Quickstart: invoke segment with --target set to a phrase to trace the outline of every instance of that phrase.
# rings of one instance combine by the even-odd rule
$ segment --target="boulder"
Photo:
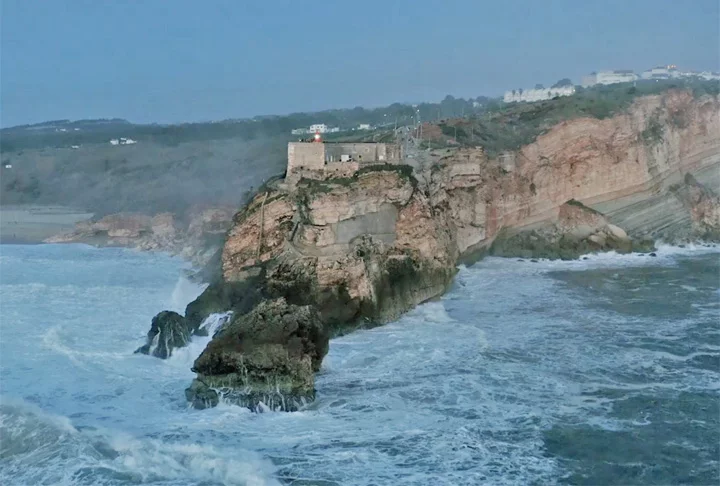
[[[150,331],[148,332],[146,344],[137,349],[134,353],[148,354],[163,359],[169,358],[172,354],[173,349],[187,345],[191,338],[192,333],[187,321],[184,317],[177,313],[172,311],[162,311],[153,318]]]
[[[608,223],[605,229],[607,233],[616,239],[621,240],[629,240],[627,233],[621,228],[615,225]]]
[[[289,305],[284,298],[262,302],[248,313],[236,317],[220,331],[194,363],[193,370],[198,376],[186,391],[186,396],[194,407],[203,408],[216,405],[221,398],[225,401],[259,411],[266,409],[285,411],[294,411],[314,399],[314,373],[319,370],[323,358],[328,350],[328,334],[317,312],[310,306]]]
[[[601,233],[597,233],[599,234],[594,234],[589,236],[587,239],[592,242],[596,244],[600,247],[604,247],[606,243],[606,237]]]

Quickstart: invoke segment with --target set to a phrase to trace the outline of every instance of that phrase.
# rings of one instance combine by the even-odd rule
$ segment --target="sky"
[[[0,123],[3,127],[56,119],[125,118],[136,123],[204,121],[358,106],[381,106],[396,102],[440,101],[447,93],[457,97],[496,96],[509,89],[534,87],[536,83],[550,84],[567,76],[577,83],[588,72],[609,69],[633,69],[638,72],[657,65],[674,64],[686,69],[720,71],[720,2],[716,0],[497,0],[297,0],[0,0]]]

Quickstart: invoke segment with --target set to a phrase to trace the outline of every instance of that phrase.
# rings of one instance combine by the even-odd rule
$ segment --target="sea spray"
[[[185,307],[199,296],[204,291],[208,284],[201,284],[190,280],[184,276],[180,276],[176,283],[167,306],[169,309],[182,314],[185,310]]]
[[[181,348],[175,349],[170,357],[167,361],[170,365],[183,368],[190,370],[196,358],[200,355],[212,338],[231,318],[232,312],[210,314],[200,326],[199,330],[203,331],[206,335],[193,335],[187,346]]]
[[[718,257],[702,248],[659,248],[656,255],[618,255],[565,262],[533,262],[488,258],[460,271],[453,289],[443,298],[420,306],[394,323],[333,339],[325,365],[316,378],[317,400],[301,412],[256,414],[222,402],[214,410],[189,410],[183,391],[193,379],[190,369],[195,352],[183,364],[131,354],[150,319],[166,306],[181,270],[177,261],[162,256],[110,249],[94,250],[91,259],[85,249],[71,246],[27,247],[8,245],[0,262],[3,313],[0,352],[4,405],[9,396],[22,397],[65,422],[59,431],[42,432],[11,455],[0,454],[0,483],[5,484],[222,484],[273,484],[272,475],[285,483],[328,484],[556,484],[563,482],[593,484],[639,484],[717,484],[719,409]],[[30,426],[44,419],[21,414],[22,423]],[[16,432],[32,438],[33,430],[18,428]],[[207,342],[209,335],[191,338]]]

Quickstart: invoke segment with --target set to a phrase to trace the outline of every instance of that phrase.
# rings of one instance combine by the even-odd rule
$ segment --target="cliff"
[[[323,358],[328,337],[357,327],[379,324],[445,292],[461,259],[472,259],[484,253],[525,257],[573,258],[594,250],[649,251],[656,239],[680,240],[717,237],[720,226],[720,203],[712,190],[720,181],[720,99],[710,96],[695,98],[689,92],[671,91],[638,99],[626,112],[603,120],[583,118],[562,122],[517,151],[489,158],[481,147],[418,154],[405,160],[412,165],[378,165],[364,168],[347,177],[326,176],[276,184],[257,193],[250,203],[234,216],[218,265],[216,281],[187,309],[184,326],[195,330],[209,313],[232,311],[233,316],[195,363],[196,380],[187,391],[188,399],[197,407],[215,405],[220,396],[253,409],[261,402],[292,411],[314,396],[313,377]],[[259,322],[264,322],[271,337],[257,336]]]
[[[100,246],[120,246],[149,251],[162,251],[181,256],[201,267],[209,263],[215,253],[222,247],[225,234],[230,226],[234,212],[231,207],[207,207],[193,206],[186,213],[179,216],[169,212],[159,213],[152,216],[139,213],[121,213],[108,215],[96,220],[91,219],[78,222],[73,230],[44,239],[44,243],[83,243]]]

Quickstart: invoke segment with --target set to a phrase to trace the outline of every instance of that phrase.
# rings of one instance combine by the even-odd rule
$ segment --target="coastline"
[[[93,213],[82,209],[56,205],[3,205],[0,209],[0,244],[41,244],[48,238],[75,228],[76,223],[93,217]]]

